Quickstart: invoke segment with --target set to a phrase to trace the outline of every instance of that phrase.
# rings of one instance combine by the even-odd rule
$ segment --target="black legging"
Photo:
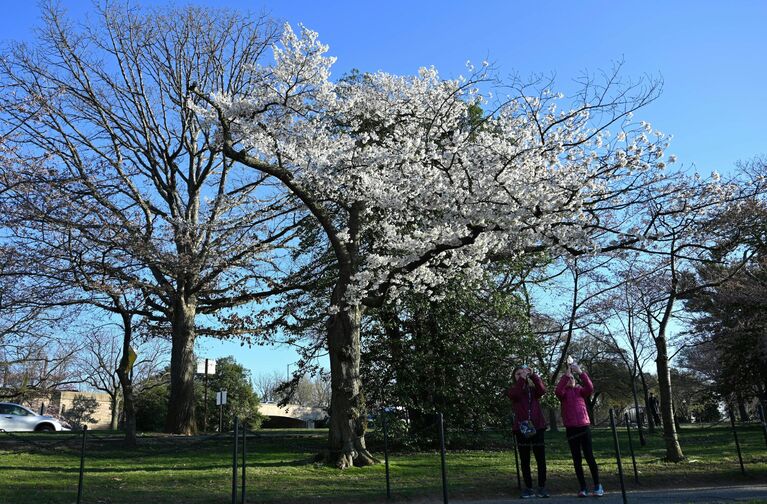
[[[573,460],[575,470],[581,489],[587,490],[582,464],[581,450],[589,466],[593,480],[595,486],[599,485],[599,475],[598,466],[594,457],[592,447],[592,440],[591,431],[588,425],[583,427],[566,427],[566,433]]]
[[[538,487],[544,487],[547,480],[544,437],[545,431],[540,428],[535,435],[529,438],[525,438],[520,432],[515,432],[520,459],[522,472],[524,481],[527,488],[532,488],[531,461],[531,449],[535,456],[538,474]]]

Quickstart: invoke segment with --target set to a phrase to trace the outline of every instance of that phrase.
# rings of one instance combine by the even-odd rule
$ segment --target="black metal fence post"
[[[517,440],[515,432],[512,430],[513,447],[514,453],[516,473],[518,489],[521,490],[521,482],[519,462],[518,455]]]
[[[623,504],[627,504],[627,497],[626,495],[624,477],[622,467],[619,443],[617,433],[614,415],[614,410],[610,407],[610,419],[611,427],[613,435],[615,450],[622,495]]]
[[[442,483],[443,491],[443,498],[444,504],[448,504],[447,482],[446,471],[446,464],[445,455],[446,451],[445,447],[444,424],[443,414],[438,412],[439,432],[440,438],[441,460]]]
[[[391,499],[390,478],[389,460],[388,449],[388,435],[386,415],[386,407],[381,414],[383,431],[384,437],[384,447],[385,465],[386,487],[386,491],[387,499]]]
[[[632,461],[635,481],[638,485],[639,482],[637,466],[634,452],[630,426],[630,421],[628,413],[625,413],[625,419],[628,436],[629,445]],[[641,433],[641,426],[640,431]]]
[[[236,504],[237,496],[237,479],[238,457],[238,436],[239,434],[238,429],[239,425],[238,422],[238,418],[235,414],[234,420],[233,439],[233,447],[232,480],[232,491],[231,500],[232,504]]]
[[[83,431],[82,434],[81,451],[81,455],[78,487],[77,504],[81,504],[83,489],[84,466],[85,454],[86,442],[87,428],[87,424],[82,426]]]
[[[767,444],[767,419],[765,419],[765,414],[764,409],[762,404],[760,403],[758,406],[758,411],[763,431],[765,439],[765,443]]]
[[[247,430],[244,422],[241,426],[242,432],[242,458],[241,491],[241,504],[246,504],[246,465],[247,467],[246,458],[246,442]]]
[[[745,474],[745,470],[743,461],[738,437],[735,424],[735,419],[733,409],[731,406],[728,409],[733,433],[735,441],[740,465],[742,474]]]

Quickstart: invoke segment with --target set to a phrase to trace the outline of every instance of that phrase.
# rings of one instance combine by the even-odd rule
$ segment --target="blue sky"
[[[677,155],[682,166],[693,166],[706,176],[714,169],[724,174],[734,173],[735,162],[767,154],[767,93],[763,90],[767,79],[767,1],[663,1],[621,2],[602,0],[580,1],[462,1],[454,0],[401,2],[273,0],[263,2],[239,0],[202,0],[190,3],[256,11],[266,10],[275,18],[295,24],[300,22],[319,33],[322,41],[330,45],[330,54],[338,58],[333,75],[338,76],[354,68],[364,71],[383,70],[398,73],[414,73],[419,67],[434,65],[448,78],[464,72],[467,58],[478,63],[485,59],[494,63],[502,76],[516,72],[524,76],[539,72],[555,75],[563,90],[569,88],[573,79],[582,73],[610,69],[614,60],[625,60],[623,76],[660,75],[664,81],[663,96],[635,117],[651,122],[657,129],[675,135],[669,152]],[[276,371],[285,374],[287,364],[297,359],[291,350],[263,348],[244,350],[237,344],[203,343],[200,352],[212,357],[232,354],[255,373]],[[0,40],[28,39],[39,17],[35,2],[3,2],[4,15],[0,17]],[[90,0],[60,0],[75,20],[91,9]],[[167,4],[148,0],[143,5]]]

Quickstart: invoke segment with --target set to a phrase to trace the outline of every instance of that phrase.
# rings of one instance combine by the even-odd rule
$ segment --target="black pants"
[[[589,426],[582,427],[566,427],[566,433],[573,460],[575,470],[581,489],[587,490],[582,464],[582,458],[585,458],[589,466],[593,481],[595,486],[599,485],[599,477],[598,466],[593,454],[591,430]]]
[[[653,419],[656,426],[661,426],[661,419],[659,416],[657,411],[652,411],[651,414],[652,412]]]
[[[520,432],[515,432],[520,459],[523,478],[527,488],[532,488],[531,461],[531,451],[534,453],[537,465],[538,479],[538,487],[544,487],[547,480],[544,438],[545,431],[540,428],[535,435],[529,438],[525,438]]]

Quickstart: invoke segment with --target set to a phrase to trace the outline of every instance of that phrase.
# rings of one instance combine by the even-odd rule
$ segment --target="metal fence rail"
[[[231,449],[231,500],[233,504],[259,501],[258,480],[248,473],[248,465],[258,461],[260,441],[285,438],[262,431],[253,431],[236,421],[232,432],[192,437],[161,436],[148,438],[152,440],[151,448],[139,445],[132,454],[135,458],[148,459],[167,456],[191,454],[203,447],[221,447],[223,461],[227,449]],[[479,431],[450,428],[441,412],[407,434],[439,451],[440,462],[434,461],[435,484],[439,475],[443,503],[448,504],[450,487],[448,473],[459,482],[464,476],[459,465],[451,471],[451,453],[457,450],[465,452],[459,442],[473,437],[492,441],[490,451],[514,451],[514,468],[508,467],[509,476],[515,469],[518,489],[521,485],[517,441],[509,426]],[[78,486],[72,489],[79,504],[87,497],[89,461],[97,460],[100,452],[113,446],[117,449],[122,440],[118,436],[101,434],[83,429],[78,432],[62,432],[51,438],[0,431],[0,453],[63,454],[79,457]],[[625,434],[618,435],[614,413],[611,409],[610,428],[612,433],[614,462],[606,460],[605,446],[601,448],[600,465],[610,470],[617,468],[624,503],[631,499],[631,491],[623,480],[622,443],[626,443],[631,454],[635,485],[639,484],[639,468],[644,461],[636,459],[630,423],[624,416]],[[385,469],[381,489],[381,498],[396,499],[398,487],[397,474],[391,471],[391,460],[400,461],[411,455],[405,450],[392,453],[391,422],[393,412],[385,409],[377,413],[381,421],[376,427],[383,433],[382,446]],[[747,428],[752,429],[751,441],[747,448],[753,451],[753,428],[762,429],[767,440],[767,429],[761,415],[759,421],[737,424],[731,410],[727,418],[699,428],[704,432],[715,429],[723,433],[729,420],[741,470],[744,475],[749,463],[762,463],[765,459],[765,449],[760,447],[750,460],[744,459],[743,450],[738,433],[739,429]],[[302,436],[291,436],[288,452],[309,453],[317,450],[319,443],[301,442]],[[548,449],[561,449],[566,438],[551,436],[542,444]],[[458,449],[452,445],[457,439],[459,443]]]

